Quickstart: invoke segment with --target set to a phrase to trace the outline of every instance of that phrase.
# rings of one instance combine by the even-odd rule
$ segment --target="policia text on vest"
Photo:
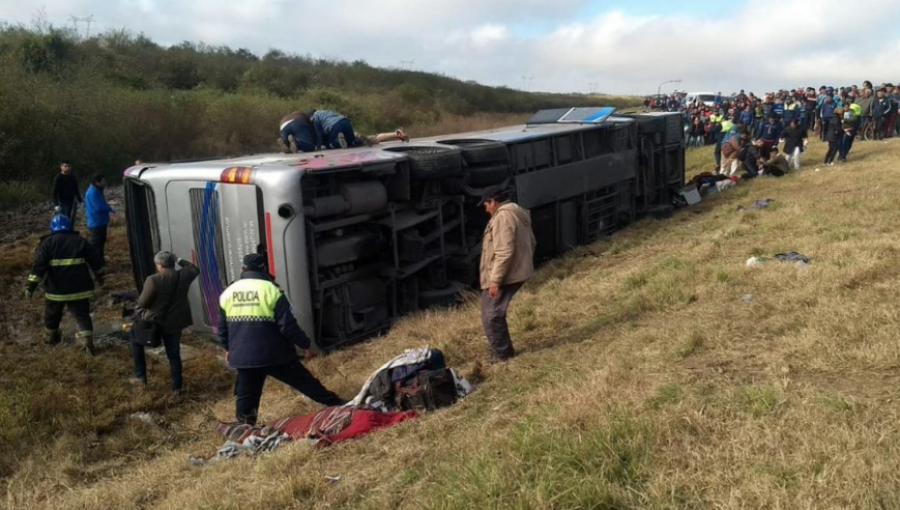
[[[218,333],[221,344],[225,348],[230,365],[237,369],[236,398],[236,418],[242,422],[255,424],[262,391],[266,377],[271,376],[285,383],[315,401],[327,406],[342,405],[345,401],[325,388],[300,362],[296,350],[296,346],[310,353],[310,340],[295,319],[289,301],[282,291],[269,278],[265,271],[265,258],[257,254],[249,254],[244,259],[244,271],[239,280],[228,287],[220,297],[220,315],[218,323]]]

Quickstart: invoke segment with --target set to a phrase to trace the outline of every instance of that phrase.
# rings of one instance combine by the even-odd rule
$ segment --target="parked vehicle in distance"
[[[524,125],[361,148],[305,154],[268,154],[220,160],[138,165],[125,171],[126,224],[135,280],[138,289],[153,270],[153,253],[163,248],[193,259],[202,272],[190,294],[196,330],[212,333],[219,317],[218,298],[224,288],[239,277],[243,255],[252,251],[266,254],[271,275],[291,299],[298,322],[313,338],[318,349],[328,350],[375,335],[389,327],[395,318],[429,306],[454,304],[465,287],[477,284],[482,233],[489,217],[477,204],[485,186],[504,185],[519,204],[531,210],[538,259],[545,259],[615,232],[655,209],[668,207],[684,185],[684,154],[680,114],[662,113],[615,115],[613,108],[568,108],[539,111]]]
[[[712,92],[689,92],[686,96],[686,104],[691,104],[695,102],[699,102],[707,106],[711,107],[716,105],[716,98],[717,94]]]

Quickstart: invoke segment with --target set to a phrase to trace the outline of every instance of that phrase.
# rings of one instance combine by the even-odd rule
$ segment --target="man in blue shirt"
[[[110,220],[110,214],[116,214],[115,210],[109,205],[104,196],[105,183],[105,178],[101,174],[96,174],[91,179],[91,183],[85,195],[84,203],[87,220],[87,225],[90,232],[89,243],[99,255],[101,259],[104,259],[105,249],[105,245],[107,241],[108,227]]]
[[[763,158],[768,159],[772,148],[777,146],[780,139],[783,127],[779,120],[776,116],[773,115],[769,117],[769,123],[763,126],[758,141],[763,142],[760,152]]]
[[[820,106],[820,113],[822,125],[822,132],[821,134],[823,141],[826,133],[828,132],[828,125],[834,118],[834,113],[837,106],[832,96],[826,94]]]

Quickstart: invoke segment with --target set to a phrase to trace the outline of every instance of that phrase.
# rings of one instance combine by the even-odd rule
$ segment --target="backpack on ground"
[[[404,381],[396,383],[396,397],[401,410],[431,411],[452,405],[457,401],[457,391],[455,379],[450,369],[441,368],[434,370],[422,370]]]

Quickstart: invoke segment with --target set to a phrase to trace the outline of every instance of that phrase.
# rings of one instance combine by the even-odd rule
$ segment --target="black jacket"
[[[289,301],[281,290],[265,274],[256,272],[245,272],[239,280],[224,290],[220,300],[218,335],[222,346],[229,352],[230,364],[235,368],[254,368],[286,364],[298,359],[294,345],[307,350],[310,346],[310,339],[300,327],[293,315]]]
[[[42,237],[36,251],[32,270],[28,280],[28,288],[34,290],[42,280],[47,300],[56,301],[71,301],[93,297],[94,283],[91,273],[92,271],[99,282],[104,274],[102,257],[76,232],[61,232]]]
[[[803,140],[807,138],[807,132],[800,127],[794,128],[789,126],[781,133],[785,141],[784,148],[784,152],[786,155],[790,155],[794,152],[795,148],[802,148],[803,144]]]
[[[827,125],[827,129],[825,135],[825,141],[830,142],[840,142],[844,134],[844,131],[842,127],[842,123],[840,119],[834,118],[829,121]]]
[[[873,103],[872,108],[872,116],[876,118],[881,118],[890,113],[892,109],[892,105],[890,99],[886,97],[881,98],[876,98]]]
[[[52,200],[55,205],[59,205],[63,203],[68,204],[72,204],[76,202],[84,202],[79,188],[77,178],[72,174],[65,175],[58,173],[53,180]]]
[[[193,324],[190,305],[187,297],[191,284],[200,274],[200,268],[183,260],[181,270],[169,269],[163,272],[148,276],[137,304],[141,307],[141,317],[146,321],[159,324],[162,334],[171,334],[176,333]]]

